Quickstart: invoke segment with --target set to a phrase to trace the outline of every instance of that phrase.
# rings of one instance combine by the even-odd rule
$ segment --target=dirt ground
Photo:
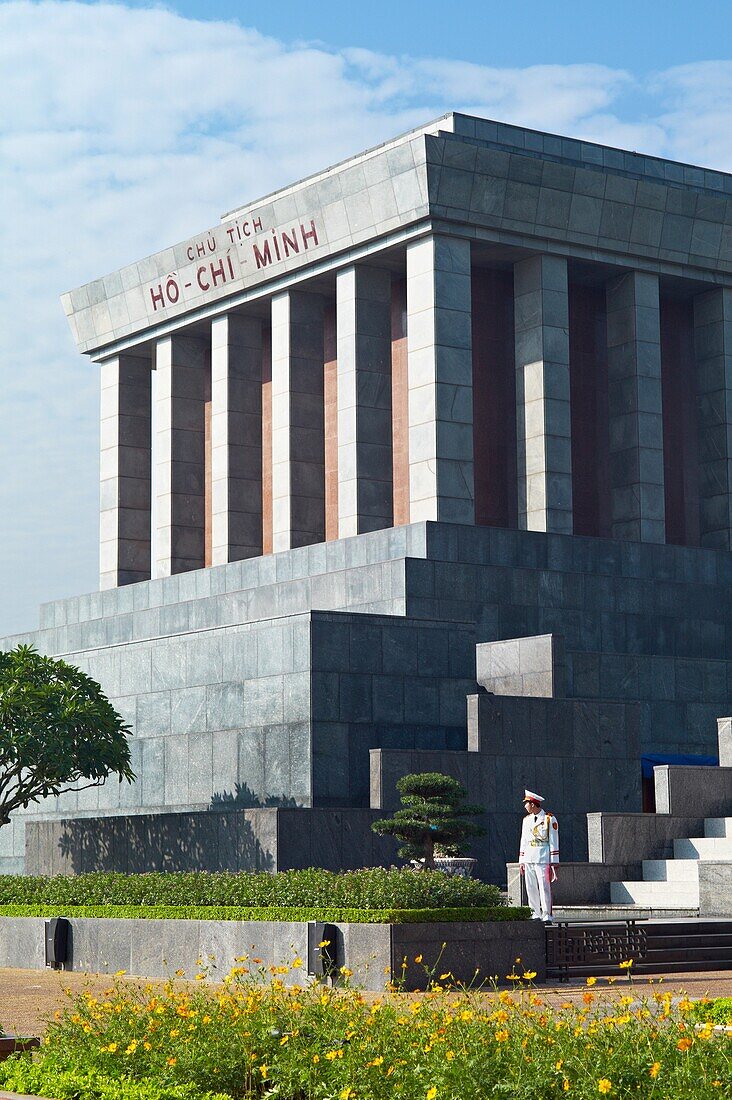
[[[6,1033],[22,1035],[42,1035],[53,1013],[69,1002],[65,989],[77,992],[88,986],[98,992],[109,988],[111,981],[110,975],[93,975],[17,969],[0,969],[0,1023]],[[657,990],[670,991],[676,996],[685,993],[692,998],[707,996],[732,996],[732,971],[672,975],[662,979],[654,977],[651,985],[648,978],[637,977],[631,989],[639,998]],[[536,991],[549,1003],[558,1005],[563,1002],[580,1000],[587,987],[584,982],[540,985]],[[606,979],[599,978],[592,991],[599,998],[629,992],[628,982],[622,978],[610,985]],[[122,979],[136,985],[146,984],[144,979],[128,977]]]

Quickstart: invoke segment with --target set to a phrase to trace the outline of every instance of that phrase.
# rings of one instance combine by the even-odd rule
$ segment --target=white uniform
[[[559,834],[557,821],[552,814],[540,809],[538,813],[525,815],[522,826],[519,861],[524,867],[528,901],[534,919],[551,920],[552,912],[551,885],[550,881],[551,865],[559,863]]]

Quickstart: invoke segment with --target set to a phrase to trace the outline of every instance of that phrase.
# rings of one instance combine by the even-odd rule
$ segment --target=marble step
[[[665,882],[671,881],[698,882],[698,859],[653,859],[642,861],[642,876],[644,881]]]
[[[732,861],[732,836],[710,836],[675,839],[673,843],[674,858],[688,860],[699,860]]]
[[[698,917],[698,906],[689,906],[682,908],[663,908],[628,904],[618,905],[600,903],[596,905],[576,906],[553,906],[553,918],[555,923],[560,921],[577,922],[598,922],[628,920],[679,920]]]
[[[630,904],[666,909],[699,907],[699,888],[698,881],[670,880],[672,881],[633,881],[611,882],[610,887],[610,900],[613,905]]]
[[[732,837],[732,817],[726,817],[722,818],[709,818],[705,819],[704,828],[704,834],[706,838]]]

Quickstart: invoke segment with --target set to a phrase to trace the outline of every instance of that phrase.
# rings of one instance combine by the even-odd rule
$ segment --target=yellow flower
[[[282,1046],[286,1045],[289,1040],[289,1035],[284,1035],[280,1040],[280,1046]]]
[[[115,1053],[118,1048],[118,1044],[114,1042],[110,1042],[106,1047],[100,1048],[104,1051],[106,1051],[111,1053]]]
[[[658,1075],[660,1071],[661,1067],[661,1062],[654,1062],[649,1071],[650,1076],[655,1079]]]
[[[319,1055],[315,1054],[312,1058],[312,1063],[315,1064],[319,1063],[320,1059]]]
[[[630,960],[621,961],[618,965],[620,969],[625,970],[629,970],[632,968],[634,959],[633,961],[632,957]]]
[[[298,956],[293,960],[292,967],[294,969],[298,969],[302,967],[303,963],[302,959]]]
[[[169,1057],[167,1060],[167,1064],[170,1066],[174,1066],[178,1060],[174,1057]]]
[[[598,1083],[598,1092],[602,1094],[607,1094],[611,1091],[612,1087],[612,1083],[610,1079],[606,1078],[601,1078]]]
[[[138,1041],[136,1039],[132,1039],[125,1051],[126,1056],[134,1053],[138,1045]]]
[[[339,1093],[340,1100],[351,1100],[351,1098],[355,1096],[355,1092],[349,1085]]]
[[[317,944],[318,948],[323,948],[327,946],[329,946],[331,941],[327,939],[324,939]]]
[[[426,1093],[426,1100],[434,1100],[437,1094],[437,1090],[436,1086],[431,1086]]]
[[[261,1064],[259,1068],[260,1073],[263,1079],[267,1079],[268,1075],[268,1066],[265,1064]]]
[[[687,1012],[691,1010],[693,1006],[693,1002],[684,996],[679,1003],[678,1007],[681,1012]]]
[[[422,962],[423,960],[423,956],[424,955],[420,954],[416,956],[415,955],[414,962],[418,964]],[[429,1097],[429,1092],[428,1095]]]
[[[337,1051],[332,1050],[327,1052],[325,1056],[327,1061],[332,1061],[336,1059],[338,1055]]]
[[[122,969],[115,972],[114,976],[116,977],[120,977],[126,975],[127,971],[124,969]]]
[[[505,1029],[500,1029],[495,1032],[495,1040],[499,1043],[507,1041],[509,1037],[509,1032]]]
[[[537,971],[525,971],[523,974],[523,979],[528,981],[536,977]]]
[[[378,1056],[371,1061],[367,1063],[368,1066],[373,1067],[377,1067],[382,1065],[384,1061],[383,1056]]]
[[[453,1050],[448,1050],[445,1055],[446,1061],[450,1062],[455,1059],[455,1054]]]
[[[563,1063],[563,1059],[562,1061],[561,1059],[556,1062],[555,1067],[556,1070],[559,1071],[561,1070]]]
[[[684,1053],[688,1051],[692,1045],[692,1040],[686,1037],[681,1039],[676,1043],[677,1048],[680,1052]]]
[[[586,985],[589,987],[593,986],[597,983],[597,978],[594,976],[590,976],[586,978]]]

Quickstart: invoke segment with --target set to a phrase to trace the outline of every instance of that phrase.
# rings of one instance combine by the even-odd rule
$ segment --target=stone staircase
[[[611,905],[640,906],[654,910],[700,910],[700,889],[711,884],[718,878],[721,889],[732,873],[732,817],[704,819],[704,837],[673,839],[673,859],[643,859],[642,864],[642,881],[627,880],[610,883]]]

